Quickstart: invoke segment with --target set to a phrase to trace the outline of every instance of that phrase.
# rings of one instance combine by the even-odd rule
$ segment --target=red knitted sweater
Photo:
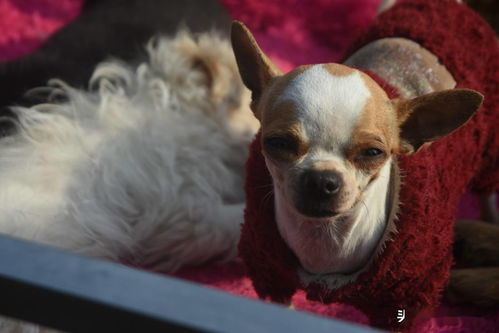
[[[499,115],[496,109],[499,101],[499,44],[492,29],[474,12],[453,0],[403,0],[378,17],[374,24],[354,49],[380,38],[391,37],[404,37],[415,41],[436,55],[454,77],[458,87],[475,89],[485,95],[484,105],[467,124],[446,138],[413,155],[398,157],[398,164],[403,178],[399,196],[400,208],[395,224],[397,231],[384,245],[384,250],[355,280],[336,290],[331,289],[319,279],[306,286],[299,274],[299,262],[280,236],[274,218],[274,203],[268,185],[273,184],[261,153],[259,135],[253,143],[247,163],[246,196],[247,204],[239,249],[255,288],[260,297],[286,303],[297,289],[304,289],[309,299],[350,304],[363,311],[370,319],[371,325],[382,328],[400,330],[410,328],[414,318],[436,307],[448,279],[452,258],[453,223],[459,199],[467,188],[480,192],[491,192],[499,189]],[[398,309],[405,309],[406,319],[399,324],[396,318]],[[389,95],[395,96],[388,88]]]

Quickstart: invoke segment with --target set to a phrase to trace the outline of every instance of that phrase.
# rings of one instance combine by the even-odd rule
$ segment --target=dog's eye
[[[377,148],[369,148],[362,151],[362,155],[366,157],[375,157],[383,154],[383,151]]]
[[[275,150],[293,151],[296,149],[296,145],[292,139],[283,137],[271,137],[264,140],[264,144],[267,148]]]

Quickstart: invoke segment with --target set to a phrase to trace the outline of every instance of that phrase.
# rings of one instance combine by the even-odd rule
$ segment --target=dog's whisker
[[[272,188],[262,199],[260,209],[264,209],[263,208],[268,202],[272,197],[274,195],[274,191]]]
[[[367,215],[367,218],[370,219],[370,215],[369,208],[365,202],[365,201],[366,200],[362,199],[360,201],[364,207]]]

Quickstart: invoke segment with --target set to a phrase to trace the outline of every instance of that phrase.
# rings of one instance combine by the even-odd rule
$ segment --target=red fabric
[[[82,0],[24,0],[20,1],[12,0],[0,0],[0,61],[7,61],[29,53],[34,50],[39,46],[54,32],[78,16],[83,2]]]
[[[442,174],[450,178],[457,174],[463,175],[457,181],[456,188],[462,188],[463,184],[467,185],[468,178],[477,175],[471,182],[471,188],[478,192],[491,193],[497,190],[499,182],[499,133],[492,124],[499,124],[499,114],[497,110],[499,103],[499,47],[495,34],[488,24],[476,13],[464,5],[457,4],[454,0],[437,1],[421,0],[401,0],[397,6],[378,17],[372,27],[357,44],[359,46],[383,37],[404,37],[414,40],[437,55],[456,80],[458,88],[471,88],[479,91],[485,96],[484,105],[473,123],[474,129],[454,134],[437,145],[440,152],[451,149],[457,149],[456,154],[435,152],[436,160],[443,161],[441,170],[448,170]],[[465,154],[464,146],[471,149],[469,158],[463,160],[462,165],[454,164],[454,155]],[[447,185],[452,180],[443,180]]]
[[[369,317],[372,326],[398,330],[410,328],[415,317],[419,315],[428,315],[439,302],[441,292],[447,282],[451,263],[452,227],[460,197],[468,187],[485,192],[496,191],[499,186],[499,140],[496,127],[499,122],[496,106],[498,101],[499,50],[494,33],[478,15],[454,0],[404,0],[379,17],[358,46],[379,38],[394,36],[411,38],[437,55],[458,82],[458,87],[472,88],[485,94],[485,103],[476,116],[458,131],[417,154],[398,159],[404,181],[400,194],[401,210],[396,224],[398,232],[392,241],[387,242],[382,255],[368,270],[360,275],[355,282],[333,292],[323,285],[315,284],[305,289],[309,298],[327,303],[340,302],[352,305],[361,310]],[[246,184],[247,206],[240,247],[240,252],[258,295],[277,301],[288,301],[296,290],[303,288],[297,275],[297,261],[278,233],[273,213],[273,198],[267,194],[271,179],[264,162],[258,136],[252,144],[247,167],[247,180]],[[406,309],[406,320],[399,324],[396,320],[397,309]]]
[[[376,12],[379,0],[316,0],[312,1],[294,0],[277,0],[273,1],[263,0],[221,0],[234,19],[243,21],[252,31],[260,46],[282,70],[287,71],[298,65],[329,62],[339,59],[343,54],[345,50],[364,29],[368,27]]]

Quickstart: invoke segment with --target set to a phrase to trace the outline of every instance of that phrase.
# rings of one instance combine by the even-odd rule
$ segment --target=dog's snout
[[[340,189],[342,185],[342,180],[341,175],[333,171],[325,170],[323,171],[308,171],[303,174],[301,180],[302,184],[302,188],[305,194],[315,198],[322,199],[326,199],[331,197],[337,193]]]

